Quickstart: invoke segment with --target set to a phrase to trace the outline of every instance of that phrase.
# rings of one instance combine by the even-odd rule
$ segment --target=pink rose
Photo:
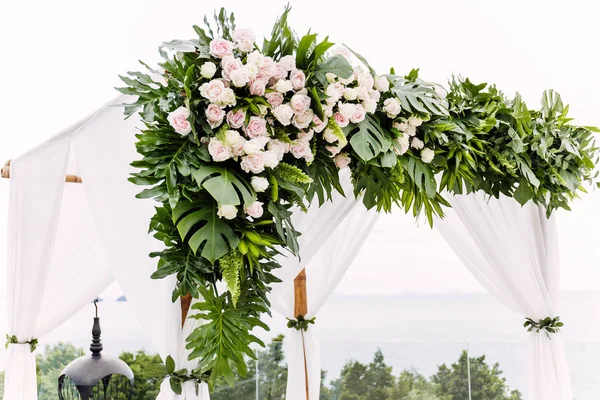
[[[209,45],[210,54],[218,58],[222,58],[228,55],[231,55],[233,50],[233,44],[229,41],[222,38],[216,38],[211,41]]]
[[[341,128],[346,127],[349,123],[349,118],[348,118],[343,114],[340,112],[336,112],[333,117],[336,122]]]
[[[334,158],[334,162],[338,168],[342,169],[348,167],[351,161],[350,157],[345,153],[337,154]]]
[[[296,128],[300,129],[304,129],[308,127],[311,123],[314,115],[313,111],[311,109],[307,109],[304,113],[294,115],[292,122],[292,123]]]
[[[261,65],[259,65],[259,70],[258,75],[266,80],[270,79],[274,73],[275,64],[271,58],[269,57],[264,57],[264,58]]]
[[[219,140],[213,137],[210,140],[208,147],[208,150],[214,162],[221,162],[226,160],[230,158],[231,154],[229,148],[226,146]]]
[[[341,45],[337,45],[332,48],[331,53],[333,55],[340,55],[347,59],[349,59],[350,55],[350,51],[345,47]]]
[[[241,52],[247,53],[252,51],[256,37],[252,30],[245,28],[239,28],[234,31],[233,37],[237,44]]]
[[[200,92],[202,96],[206,98],[212,102],[217,102],[221,97],[225,91],[225,85],[223,81],[216,79],[209,82],[205,83],[200,86]]]
[[[268,150],[273,152],[276,156],[278,161],[282,160],[284,155],[287,151],[286,152],[286,147],[280,140],[276,139],[272,140],[270,140],[268,144]]]
[[[251,217],[256,218],[260,218],[263,214],[263,203],[259,201],[254,201],[253,203],[248,206],[244,209],[245,213]]]
[[[359,105],[355,105],[355,109],[353,115],[349,117],[351,123],[359,123],[363,121],[365,119],[366,115],[366,111],[364,107],[362,105],[358,104]]]
[[[340,153],[341,149],[340,147],[336,146],[326,146],[326,149],[330,152],[332,156],[335,156]]]
[[[264,165],[264,153],[260,152],[258,153],[242,157],[242,160],[240,164],[242,169],[247,173],[253,172],[251,173],[257,174],[264,171],[265,166]]]
[[[356,107],[356,105],[351,103],[343,103],[339,105],[339,112],[345,117],[349,119],[350,118],[354,115]]]
[[[401,108],[400,104],[398,100],[394,98],[389,98],[384,101],[384,105],[383,109],[386,113],[389,118],[393,118],[397,116],[400,112]]]
[[[413,138],[411,142],[411,147],[412,147],[418,150],[423,149],[424,145],[424,142],[419,139],[420,138],[414,137]]]
[[[278,64],[287,71],[291,71],[296,68],[295,67],[295,60],[294,56],[290,55],[288,55],[283,57],[279,60]]]
[[[276,92],[269,92],[264,95],[267,100],[271,106],[275,108],[282,104],[284,100],[284,96],[280,93]]]
[[[222,71],[221,72],[222,77],[227,80],[231,80],[231,75],[234,71],[238,71],[242,70],[243,65],[240,59],[233,56],[225,56],[221,62]]]
[[[267,143],[269,142],[269,138],[264,136],[260,136],[253,139],[246,141],[243,149],[246,154],[250,155],[258,153],[262,151]]]
[[[168,120],[170,124],[177,133],[183,136],[188,135],[191,131],[191,125],[188,119],[190,113],[188,109],[182,106],[168,114],[167,120]]]
[[[256,95],[261,96],[265,94],[266,82],[265,80],[261,78],[256,78],[258,79],[255,79],[250,82],[249,91],[251,95]]]
[[[338,136],[334,133],[333,129],[327,128],[323,133],[323,139],[329,143],[334,143],[338,141],[339,140]]]
[[[336,101],[342,97],[344,90],[344,86],[339,82],[335,82],[331,84],[330,84],[325,91],[325,94],[330,97],[335,101]]]
[[[373,89],[374,84],[374,80],[372,76],[368,73],[364,73],[364,74],[359,75],[357,79],[359,86],[363,86],[367,88],[368,89]]]
[[[271,78],[276,81],[281,79],[285,79],[287,76],[287,72],[281,65],[277,64],[275,64]]]
[[[295,114],[302,114],[306,112],[309,108],[311,103],[311,98],[306,95],[298,93],[291,97],[290,105],[293,110]]]
[[[225,111],[215,104],[210,104],[205,111],[206,116],[209,124],[211,128],[215,128],[221,125],[225,116]]]
[[[311,129],[307,130],[309,131],[302,131],[298,133],[297,137],[300,139],[308,140],[309,141],[313,139],[314,135],[314,131]]]
[[[304,72],[300,70],[293,70],[290,76],[290,80],[292,83],[293,89],[297,91],[303,89],[305,85],[306,81],[306,78]]]
[[[316,114],[313,118],[313,124],[316,126],[313,128],[316,133],[321,133],[327,126],[327,118],[325,121],[321,121]]]
[[[246,116],[246,112],[242,109],[238,109],[237,111],[229,111],[227,114],[227,122],[229,126],[235,129],[238,129],[242,127],[245,121]]]
[[[242,128],[247,136],[252,139],[261,136],[267,136],[266,120],[260,117],[252,116],[249,121],[245,128]]]
[[[296,139],[298,140],[294,140],[291,146],[290,150],[293,156],[298,159],[306,157],[309,152],[312,156],[311,148],[310,150],[310,144],[307,140],[301,139]]]
[[[246,144],[246,139],[241,136],[240,136],[237,141],[231,148],[232,155],[238,157],[236,156],[241,156],[245,154],[244,150],[245,142]]]

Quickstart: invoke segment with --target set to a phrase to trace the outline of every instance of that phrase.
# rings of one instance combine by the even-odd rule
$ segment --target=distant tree
[[[84,354],[84,350],[68,343],[61,343],[54,345],[48,345],[44,347],[44,352],[36,356],[37,367],[36,371],[38,388],[38,400],[56,400],[58,396],[58,378],[63,370],[70,362]]]
[[[480,357],[469,358],[470,364],[472,399],[500,400],[522,400],[520,392],[516,391],[511,392],[501,371],[498,362],[491,367],[485,362],[485,354]],[[440,386],[441,393],[452,396],[451,399],[468,399],[467,351],[463,351],[457,363],[454,363],[449,367],[444,364],[438,367],[438,372],[432,376],[431,380]]]
[[[153,354],[147,354],[145,351],[141,350],[134,353],[128,352],[124,352],[118,357],[122,360],[127,363],[134,373],[134,391],[132,400],[154,400],[158,395],[161,383],[164,378],[166,372],[164,368],[164,365],[159,355]]]
[[[392,368],[385,363],[383,353],[378,349],[375,354],[373,360],[368,366],[356,361],[350,361],[346,363],[342,369],[339,382],[332,382],[334,387],[332,393],[339,393],[339,397],[334,397],[334,400],[389,400],[396,380],[392,374]]]

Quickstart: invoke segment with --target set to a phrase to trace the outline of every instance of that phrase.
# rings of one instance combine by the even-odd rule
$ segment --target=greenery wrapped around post
[[[251,344],[265,345],[250,332],[257,327],[268,328],[259,318],[271,309],[268,297],[279,255],[299,256],[298,236],[291,219],[293,210],[305,210],[315,198],[320,205],[329,200],[334,190],[343,194],[338,171],[349,167],[355,196],[368,208],[389,212],[395,205],[416,216],[423,214],[431,225],[449,204],[442,196],[443,191],[455,194],[483,191],[494,198],[506,194],[522,204],[532,201],[545,207],[549,215],[556,208],[567,208],[585,182],[591,182],[598,153],[592,135],[596,128],[572,125],[560,96],[551,89],[543,94],[541,110],[529,109],[518,94],[510,99],[494,86],[453,77],[448,88],[420,79],[416,69],[403,76],[391,69],[389,74],[379,76],[358,53],[310,33],[300,37],[288,26],[286,8],[260,47],[252,30],[236,27],[234,16],[221,9],[212,25],[206,17],[204,27],[194,26],[195,39],[166,42],[159,49],[164,61],[155,69],[143,63],[147,72],[128,72],[121,93],[136,97],[133,103],[124,106],[127,117],[139,111],[144,125],[137,137],[137,149],[141,157],[131,164],[139,170],[129,180],[146,187],[137,197],[155,199],[158,203],[149,229],[164,247],[150,255],[159,261],[153,278],[178,277],[172,300],[188,294],[201,300],[193,305],[190,317],[206,321],[187,338],[192,357],[200,360],[195,376],[210,376],[210,386],[234,382],[234,371],[243,376],[248,371],[244,356],[255,357]],[[220,281],[226,282],[227,290],[221,290]]]

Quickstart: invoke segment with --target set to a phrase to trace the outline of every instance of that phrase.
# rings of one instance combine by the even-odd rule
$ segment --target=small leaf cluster
[[[550,339],[550,333],[557,333],[561,330],[559,329],[565,325],[560,320],[558,316],[553,318],[547,317],[543,319],[536,321],[530,318],[526,318],[526,320],[523,325],[527,330],[529,332],[535,331],[535,332],[539,333],[544,330],[546,334]]]

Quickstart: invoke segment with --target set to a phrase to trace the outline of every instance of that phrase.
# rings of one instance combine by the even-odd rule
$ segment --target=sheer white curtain
[[[82,198],[80,189],[64,183],[69,160],[70,140],[65,137],[44,144],[12,162],[11,171],[7,256],[8,312],[8,335],[15,335],[20,343],[42,336],[55,328],[90,301],[112,281],[112,276],[98,258],[98,248],[94,245],[93,232],[82,222],[88,218]],[[12,400],[37,400],[35,357],[28,344],[11,344],[8,350],[5,377],[4,399]],[[88,250],[90,259],[81,256],[83,250]]]
[[[321,307],[337,286],[372,229],[379,215],[375,210],[367,211],[360,201],[355,200],[350,191],[340,204],[343,211],[345,205],[349,208],[345,216],[336,216],[343,219],[334,226],[327,225],[326,233],[322,231],[323,227],[312,232],[315,249],[311,248],[306,256],[302,247],[300,267],[306,267],[307,302],[308,308],[307,319],[315,317]],[[306,400],[306,381],[308,377],[309,398],[318,400],[320,392],[321,368],[320,347],[310,327],[306,332],[292,329],[286,334],[289,338],[286,353],[288,365],[288,375],[286,400]],[[297,318],[294,314],[294,286],[293,279],[297,274],[282,283],[281,295],[273,303],[273,307],[287,318]],[[334,206],[339,203],[333,202]]]
[[[136,116],[124,121],[123,108],[106,106],[74,137],[74,147],[91,211],[96,224],[98,237],[106,252],[108,264],[128,300],[133,306],[137,315],[163,360],[170,354],[176,362],[176,368],[194,368],[198,361],[188,361],[185,349],[185,339],[197,321],[187,321],[182,331],[180,302],[171,303],[171,293],[175,286],[174,276],[155,281],[149,277],[156,269],[156,259],[151,259],[147,254],[162,249],[162,244],[148,233],[148,226],[156,204],[152,200],[144,201],[134,198],[140,189],[126,180],[134,169],[128,164],[139,157],[134,148],[135,137],[140,121]],[[174,394],[167,382],[162,384],[158,400],[209,400],[207,387],[204,383],[198,393],[190,388],[192,383],[185,384],[185,392],[180,396]],[[125,99],[119,98],[114,103],[121,103]]]
[[[530,203],[522,207],[513,199],[502,196],[498,199],[489,198],[482,193],[469,194],[450,198],[453,209],[449,210],[445,219],[436,221],[436,226],[459,257],[473,274],[496,298],[516,312],[535,320],[556,316],[559,276],[559,257],[555,217],[547,218],[543,207]],[[551,334],[550,338],[544,332],[538,333],[533,332],[529,334],[529,358],[528,399],[533,400],[573,400],[567,363],[560,334]]]

